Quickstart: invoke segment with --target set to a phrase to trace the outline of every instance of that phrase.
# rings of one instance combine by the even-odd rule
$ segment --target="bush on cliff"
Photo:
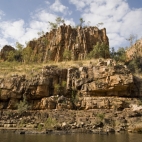
[[[19,104],[17,104],[17,110],[19,114],[22,114],[29,109],[29,106],[26,100],[26,98],[25,96],[22,102],[21,100]]]
[[[93,58],[106,58],[104,59],[109,58],[109,46],[103,43],[100,44],[98,41],[97,43],[94,47],[92,51],[88,54],[88,58],[90,59]]]

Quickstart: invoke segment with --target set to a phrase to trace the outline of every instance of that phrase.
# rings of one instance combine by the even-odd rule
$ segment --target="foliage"
[[[117,51],[116,53],[113,46],[110,52],[110,57],[118,62],[118,61],[121,62],[125,62],[126,60],[126,52],[125,48],[121,47],[117,50]]]
[[[100,113],[98,113],[97,116],[101,121],[104,119],[105,115],[106,114]]]
[[[103,25],[102,21],[101,23],[99,23],[96,25],[98,28]]]
[[[76,103],[78,100],[77,94],[77,90],[76,89],[72,89],[71,92],[71,99],[73,103]]]
[[[63,53],[63,59],[68,60],[72,59],[71,58],[71,51],[67,49],[65,49]]]
[[[23,48],[24,46],[18,42],[16,42],[16,46],[15,59],[17,61],[22,61],[22,54]]]
[[[43,125],[39,123],[37,127],[38,131],[41,131],[43,129]]]
[[[57,25],[60,26],[60,24],[64,24],[64,20],[60,17],[57,17],[56,20]]]
[[[16,42],[16,50],[12,51],[9,52],[7,57],[7,61],[17,61],[21,62],[22,60],[22,56],[23,48],[24,46],[18,42]]]
[[[85,21],[84,22],[83,18],[78,19],[80,20],[80,25],[82,28],[82,26]]]
[[[21,120],[20,120],[18,124],[20,128],[21,127],[24,127],[25,123],[26,123],[24,119],[23,119]]]
[[[57,24],[52,22],[48,22],[50,25],[51,29],[57,29]]]
[[[138,101],[138,106],[142,106],[142,98],[139,98]]]
[[[142,58],[140,57],[138,57],[130,61],[126,64],[128,68],[129,68],[131,72],[136,73],[141,73],[142,71]]]
[[[23,49],[22,54],[22,59],[24,63],[29,63],[31,60],[32,49],[28,46],[27,47]]]
[[[45,36],[43,39],[42,37],[42,41],[45,46],[47,46],[49,42],[48,41]]]
[[[17,104],[17,108],[19,108],[17,110],[19,114],[21,114],[28,110],[29,106],[27,102],[25,96],[22,102],[21,100],[19,104]]]
[[[43,31],[36,33],[40,36],[43,36],[44,35],[44,31]]]
[[[67,82],[66,81],[62,81],[62,87],[66,87]]]
[[[55,119],[50,117],[48,117],[44,124],[46,125],[44,127],[49,129],[50,127],[50,129],[57,123]]]
[[[134,40],[135,40],[137,36],[133,34],[130,34],[128,38],[125,40],[128,40],[130,42],[130,46],[132,46],[134,42]]]
[[[60,85],[59,84],[55,84],[54,87],[54,88],[57,93],[59,93],[60,89]]]
[[[98,41],[97,43],[94,47],[92,51],[88,54],[88,58],[91,58],[89,59],[94,58],[108,58],[109,56],[109,49],[108,45],[107,45],[103,43],[100,44]]]
[[[49,21],[48,23],[50,24],[51,29],[57,29],[60,25],[64,23],[64,21],[61,17],[57,17],[55,21],[57,22],[54,23]]]
[[[9,62],[15,61],[15,52],[14,51],[10,51],[8,54],[7,59],[7,61],[11,61]]]

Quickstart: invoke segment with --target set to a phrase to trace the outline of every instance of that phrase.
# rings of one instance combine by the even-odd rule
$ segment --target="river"
[[[128,134],[127,133],[121,134],[111,134],[107,135],[91,134],[72,134],[62,135],[58,135],[50,134],[52,135],[38,134],[37,135],[29,134],[23,135],[11,133],[0,133],[0,142],[141,142],[142,140],[142,134],[132,134],[134,133]]]
[[[0,142],[141,142],[142,140],[142,134],[131,133],[115,134],[104,135],[94,134],[74,134],[60,135],[50,134],[52,135],[36,134],[38,135],[29,134],[23,135],[11,133],[0,133]]]

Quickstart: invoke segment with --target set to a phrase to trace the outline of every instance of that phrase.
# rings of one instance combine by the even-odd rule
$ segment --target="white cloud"
[[[0,49],[3,45],[7,45],[8,43],[8,41],[6,39],[2,38],[0,38]]]
[[[127,41],[126,40],[123,36],[121,36],[117,33],[109,33],[107,34],[109,38],[109,42],[111,45],[111,47],[117,47],[119,44],[119,47],[123,47],[124,42],[125,44],[129,42]]]
[[[126,14],[122,21],[122,26],[120,30],[121,35],[128,36],[131,34],[138,34],[138,37],[142,36],[142,29],[141,31],[142,25],[142,17],[141,19],[142,15],[142,9],[136,9],[138,10],[133,10]]]
[[[0,28],[5,39],[6,38],[11,38],[15,39],[19,38],[23,35],[25,31],[24,30],[24,21],[22,20],[17,20],[19,21],[15,21],[13,22],[9,21],[1,22],[0,24]]]
[[[70,2],[70,3],[74,4],[77,8],[77,10],[82,10],[86,5],[84,1],[85,0],[80,1],[82,0],[69,0]],[[86,0],[86,1],[87,1],[88,0]]]
[[[16,41],[17,42],[21,42],[20,43],[25,45],[25,42],[27,42],[33,39],[38,37],[38,32],[42,31],[46,32],[50,30],[49,21],[51,22],[55,22],[55,20],[58,16],[56,13],[54,14],[55,11],[49,11],[49,7],[51,6],[58,6],[58,10],[57,8],[56,11],[64,12],[64,10],[68,10],[68,8],[63,6],[59,1],[54,1],[56,2],[52,5],[47,1],[46,2],[48,9],[38,9],[34,12],[32,13],[30,21],[26,23],[23,19],[12,21],[4,21],[0,22],[0,43],[1,47],[0,48],[6,44],[11,44],[9,45],[15,46]],[[73,20],[74,19],[64,18],[65,22],[67,25],[70,24],[74,26],[75,24]],[[57,4],[59,5],[54,5]]]
[[[42,11],[38,11],[34,16],[34,17],[32,18],[37,20],[38,18],[39,21],[46,22],[51,21],[49,22],[54,22],[57,16],[56,14],[51,14],[53,13],[48,12],[45,10],[40,10]]]
[[[77,0],[70,0],[70,2],[76,6],[77,10],[81,10],[82,11],[82,15],[81,16],[86,22],[90,21],[92,26],[94,26],[101,22],[104,23],[103,27],[106,27],[108,36],[110,41],[110,47],[114,47],[118,48],[120,46],[129,46],[127,40],[126,42],[126,38],[128,38],[130,34],[137,34],[140,39],[142,35],[142,29],[141,31],[142,23],[142,9],[131,9],[128,4],[126,0],[81,0],[83,1]]]
[[[72,18],[70,19],[65,19],[65,21],[66,25],[70,25],[75,26],[75,23]]]
[[[142,23],[142,9],[131,9],[128,4],[126,0],[69,0],[70,4],[74,4],[79,12],[80,13],[75,13],[76,11],[73,13],[76,17],[77,16],[81,13],[80,17],[84,19],[86,23],[90,20],[90,25],[94,26],[101,22],[105,24],[100,28],[106,27],[108,38],[109,36],[110,43],[110,47],[114,47],[118,48],[120,46],[125,46],[129,45],[128,41],[126,41],[126,37],[127,39],[131,33],[132,34],[137,35],[139,39],[140,38],[142,37],[142,29],[141,31]],[[75,23],[73,19],[68,17],[71,13],[70,6],[66,6],[62,4],[60,0],[55,0],[54,4],[53,2],[52,4],[50,0],[48,1],[49,0],[45,1],[46,5],[46,9],[39,9],[32,14],[30,18],[30,21],[26,23],[23,19],[12,21],[11,20],[7,21],[2,21],[1,19],[3,15],[4,17],[4,12],[0,10],[0,44],[2,45],[9,43],[19,42],[23,44],[27,41],[39,36],[36,34],[40,31],[44,31],[45,32],[49,30],[49,23],[47,22],[55,22],[55,19],[60,16],[64,19],[66,24],[70,24],[74,26],[75,26]]]
[[[61,3],[59,0],[55,0],[55,4],[54,2],[50,7],[51,10],[55,12],[60,12],[65,14],[68,10],[68,7],[65,6],[61,4]]]

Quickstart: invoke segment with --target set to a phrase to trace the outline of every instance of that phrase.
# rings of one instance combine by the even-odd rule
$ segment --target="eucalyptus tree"
[[[80,25],[82,28],[82,26],[85,21],[84,22],[83,18],[78,19],[80,20]]]

